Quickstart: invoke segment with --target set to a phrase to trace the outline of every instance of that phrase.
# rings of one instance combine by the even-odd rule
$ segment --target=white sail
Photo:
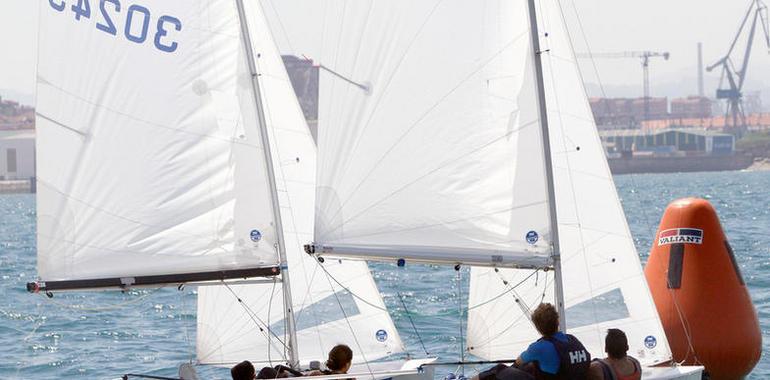
[[[297,294],[294,300],[297,330],[297,342],[300,365],[307,366],[313,359],[324,363],[330,349],[337,344],[347,344],[353,351],[353,363],[364,363],[403,352],[403,345],[365,263],[330,260],[321,265],[310,259],[288,256],[293,294]],[[256,365],[274,365],[287,362],[289,357],[285,344],[287,339],[281,294],[281,283],[253,285],[207,286],[198,289],[197,358],[201,364],[230,365],[248,359]],[[308,256],[298,250],[293,253]],[[324,272],[320,265],[325,267],[329,275]],[[236,297],[243,301],[241,305]]]
[[[215,271],[277,265],[275,237],[264,159],[235,7],[230,0],[195,2],[180,0],[147,0],[133,5],[116,1],[53,1],[41,3],[37,97],[38,253],[38,273],[43,280],[70,280]]]
[[[327,260],[322,264],[304,252],[302,246],[312,240],[316,161],[316,149],[279,55],[275,47],[261,8],[257,2],[247,2],[246,13],[259,75],[260,87],[271,144],[286,248],[288,268],[282,270],[290,275],[300,364],[307,365],[310,360],[324,361],[333,346],[340,343],[348,344],[354,352],[354,363],[370,361],[403,351],[403,346],[366,264],[362,262]],[[271,283],[200,287],[198,297],[197,359],[200,363],[226,365],[246,360],[261,365],[284,363],[288,361],[287,340],[281,282]]]
[[[326,8],[321,54],[316,58],[327,70],[321,70],[318,137],[319,161],[315,239],[318,249],[333,255],[492,265],[521,264],[539,266],[547,265],[550,240],[542,147],[529,48],[530,40],[526,13],[522,12],[522,2],[498,1],[396,1],[329,1]]]
[[[553,162],[568,332],[577,336],[595,357],[604,357],[604,337],[608,328],[619,328],[625,331],[629,340],[630,353],[646,364],[670,360],[670,350],[643,274],[638,255],[624,215],[592,116],[558,0],[538,1],[538,17],[541,42],[544,75]],[[469,302],[468,346],[472,354],[487,359],[514,358],[539,336],[522,308],[534,308],[542,300],[553,302],[553,285],[551,273],[533,275],[533,271],[506,269],[498,271],[482,268],[472,268]]]

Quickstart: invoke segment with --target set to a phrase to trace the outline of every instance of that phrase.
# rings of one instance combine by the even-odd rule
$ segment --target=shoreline
[[[752,164],[747,168],[746,167],[745,171],[770,171],[770,158],[756,158]]]
[[[0,194],[13,194],[28,193],[32,193],[32,186],[30,180],[0,180]]]

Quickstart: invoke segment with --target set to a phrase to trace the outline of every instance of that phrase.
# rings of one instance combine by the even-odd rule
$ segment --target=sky
[[[653,60],[650,65],[651,95],[675,97],[697,94],[697,42],[703,42],[704,65],[712,63],[725,54],[750,3],[745,0],[560,0],[569,22],[576,50],[587,51],[586,40],[592,52],[613,52],[647,50],[671,52],[670,60]],[[0,0],[0,96],[20,98],[23,103],[31,103],[34,99],[37,27],[37,15],[40,5],[47,5],[44,0]],[[590,60],[581,60],[581,67],[591,95],[598,95],[600,82],[608,96],[642,96],[642,69],[637,59],[603,59],[595,58],[596,71]],[[761,90],[769,98],[764,102],[766,107],[770,105],[770,55],[762,39],[755,40],[745,91]],[[316,13],[312,11],[314,0],[269,0],[269,10],[280,16],[281,12],[300,12],[311,21]],[[713,96],[719,78],[719,71],[705,74],[706,94]],[[277,41],[282,51],[287,52],[291,50],[285,38],[280,38],[279,31]],[[576,26],[578,18],[583,27],[583,32]]]
[[[33,100],[35,80],[35,68],[37,52],[37,14],[39,10],[39,5],[45,0],[0,0],[0,96],[11,97],[28,104]]]

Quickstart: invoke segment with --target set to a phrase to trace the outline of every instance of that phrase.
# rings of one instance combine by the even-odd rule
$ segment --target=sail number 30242
[[[132,4],[123,13],[125,18],[123,33],[126,39],[132,42],[141,44],[148,40],[150,32],[151,11],[142,5]],[[166,15],[158,17],[153,40],[154,45],[158,50],[171,53],[178,49],[178,43],[168,34],[173,31],[181,31],[182,23],[178,18]],[[118,36],[118,28],[115,23],[120,21],[122,10],[120,0],[99,0],[99,13],[94,15],[97,29],[114,36]],[[83,18],[90,19],[92,14],[89,0],[73,0],[69,8],[74,14],[75,20],[79,21]],[[49,0],[50,7],[59,12],[64,12],[67,7],[66,0]]]

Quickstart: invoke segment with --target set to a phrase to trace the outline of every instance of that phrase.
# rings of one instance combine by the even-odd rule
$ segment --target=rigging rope
[[[502,282],[505,287],[510,287],[510,290],[513,295],[515,302],[522,312],[524,317],[525,315],[528,321],[536,328],[534,324],[531,319],[531,312],[530,308],[518,293],[514,291],[515,287],[510,286],[508,281],[504,278],[497,268],[495,268],[495,272],[498,276]],[[516,286],[520,285],[523,281],[516,285]]]
[[[279,338],[272,330],[269,325],[266,325],[265,322],[260,319],[251,309],[225,281],[222,281],[222,283],[232,294],[237,300],[239,304],[243,307],[247,314],[254,323],[258,327],[259,331],[264,333],[268,339],[268,347],[273,344],[269,337],[270,335],[274,336],[277,341],[282,345],[284,350],[288,348],[284,341]],[[264,330],[260,324],[260,323],[265,326]]]
[[[319,262],[319,267],[324,271],[327,277],[327,280],[331,279],[339,286],[343,289],[349,293],[355,298],[376,309],[381,311],[388,312],[387,308],[382,307],[374,304],[368,301],[355,293],[341,283]],[[319,256],[315,256],[317,261],[318,257]]]
[[[461,361],[464,362],[465,360],[464,335],[463,330],[463,325],[464,317],[463,319],[462,290],[462,278],[461,267],[458,263],[454,268],[457,273],[457,284],[458,298],[459,320],[459,345]],[[461,365],[461,372],[463,376],[465,373],[465,369],[464,365]]]
[[[538,268],[529,275],[512,287],[497,295],[487,300],[475,305],[468,307],[468,311],[475,309],[491,302],[495,300],[500,298],[522,284],[534,275],[539,272]],[[537,286],[537,282],[536,280],[535,286]]]
[[[347,313],[344,308],[340,299],[331,282],[330,277],[326,277],[333,292],[335,298],[343,314],[345,320],[350,330],[356,345],[361,355],[366,366],[367,370],[372,377],[374,377],[373,372],[358,339],[352,326],[349,320]]]
[[[270,321],[272,305],[277,280],[274,276],[273,279],[273,285],[270,294],[270,299],[268,304],[267,321],[267,326],[270,326]],[[270,349],[269,348],[267,354],[268,358],[268,362],[271,367],[273,366],[272,362]],[[268,347],[271,345],[270,338],[269,334],[267,338],[268,340]]]
[[[39,328],[46,322],[46,318],[42,317],[35,325],[33,328],[22,340],[22,342],[27,343],[31,337],[36,334]],[[23,362],[19,361],[16,368],[16,378],[21,378],[20,374],[22,367]],[[40,303],[36,303],[37,316],[40,317]],[[19,333],[24,333],[20,330],[18,330]]]
[[[405,313],[409,320],[421,346],[426,355],[430,355],[419,333],[413,320],[400,292],[396,292],[402,305],[404,309]]]
[[[352,296],[357,299],[372,307],[381,311],[388,312],[387,308],[383,308],[368,301],[354,292],[349,288],[344,285],[333,276],[324,266],[319,263],[319,267],[324,271],[328,278],[332,279],[336,284],[346,291]],[[527,280],[532,276],[540,270],[534,270],[531,274],[519,282],[510,289],[508,289],[500,293],[489,299],[472,306],[468,306],[468,311],[475,309],[502,297],[506,294],[510,292],[517,287]]]
[[[487,344],[503,336],[506,332],[510,330],[519,324],[519,321],[525,316],[524,312],[515,319],[504,328],[498,332],[493,336],[477,344],[477,346],[482,346]],[[541,304],[543,302],[547,288],[553,282],[548,280],[547,276],[548,272],[545,272],[547,278],[543,282],[543,291],[541,299]],[[470,347],[469,349],[474,349],[474,347]],[[518,286],[522,283],[520,283],[515,286]]]
[[[574,0],[571,3],[576,17],[580,33],[586,46],[589,56],[599,87],[602,97],[607,98],[607,95],[600,77],[598,69],[587,39],[580,15]],[[685,333],[688,345],[688,353],[693,352],[696,363],[700,363],[692,344],[692,338],[689,332],[689,322],[686,317],[682,314],[673,289],[669,289],[673,301],[676,308],[679,319]],[[657,229],[653,229],[653,224],[650,219],[646,207],[641,207],[644,224],[647,229],[648,234],[654,241]],[[632,194],[636,194],[635,190],[639,188],[635,180],[635,175],[631,174],[629,176],[633,189]],[[561,7],[560,0],[558,5]],[[570,36],[570,42],[572,41]]]
[[[56,299],[50,298],[42,293],[38,293],[47,299],[51,303],[58,306],[69,309],[88,312],[97,312],[114,310],[123,308],[129,305],[137,303],[154,294],[158,291],[164,288],[166,286],[162,286],[149,291],[143,295],[131,300],[116,304],[102,307],[86,307],[74,305],[69,305],[65,303],[54,300]]]
[[[562,137],[562,148],[565,153],[564,158],[567,169],[567,176],[574,206],[573,208],[578,226],[579,248],[578,252],[583,252],[582,261],[585,272],[589,274],[585,277],[588,283],[588,294],[594,299],[594,283],[591,278],[590,273],[590,266],[588,258],[586,241],[580,209],[577,205],[579,205],[573,172],[570,151],[567,145],[567,139],[572,145],[576,144],[569,138],[569,134],[565,130],[565,125],[562,112],[557,112],[558,122]],[[571,54],[574,58],[574,46],[570,32],[566,21],[564,9],[559,0],[556,0],[556,6],[558,7],[560,18],[552,21],[554,25],[560,23],[563,27],[568,41]],[[559,94],[555,87],[556,80],[554,67],[551,54],[545,55],[545,61],[548,65],[551,79],[551,85],[556,109],[561,110]],[[575,67],[581,84],[585,83],[584,82],[583,76],[576,59],[573,58]],[[592,317],[595,322],[599,320],[595,303],[590,303]],[[594,330],[598,337],[601,335],[598,324],[594,324]],[[607,170],[610,182],[614,188],[614,185],[611,173]],[[580,155],[580,146],[575,146],[575,153]],[[563,314],[562,321],[566,320],[567,316]],[[544,24],[550,23],[550,20],[544,20]],[[600,149],[603,149],[600,141],[598,141]],[[585,97],[585,89],[583,84],[582,89]],[[591,127],[595,128],[595,123],[592,123]],[[565,302],[565,300],[557,300],[557,302]],[[549,36],[547,30],[545,36]],[[600,140],[597,134],[596,140]],[[562,251],[559,255],[563,255]]]
[[[193,364],[194,356],[195,356],[194,349],[192,345],[189,333],[189,330],[186,319],[186,314],[187,306],[185,297],[186,295],[184,289],[185,289],[183,285],[180,285],[178,288],[179,293],[181,294],[182,312],[180,318],[182,321],[185,337],[185,341],[187,344],[187,348],[190,353],[190,358],[189,362]]]

